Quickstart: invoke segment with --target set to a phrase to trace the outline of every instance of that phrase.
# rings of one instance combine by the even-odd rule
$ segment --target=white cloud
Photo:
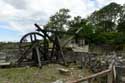
[[[101,7],[108,4],[112,2],[117,2],[115,3],[122,4],[122,6],[125,2],[125,0],[96,0],[96,1],[100,7]]]
[[[22,32],[28,32],[33,30],[36,28],[32,25],[35,23],[44,24],[48,21],[49,17],[50,16],[54,14],[57,11],[62,8],[67,8],[71,10],[71,12],[70,14],[74,16],[81,15],[79,16],[85,17],[96,9],[97,9],[105,5],[106,5],[111,2],[114,1],[118,3],[123,4],[125,1],[125,0],[0,0],[0,12],[1,10],[0,17],[0,21],[3,21],[7,23],[7,28],[10,29]]]
[[[25,9],[27,5],[27,4],[26,0],[22,0],[18,1],[14,0],[4,0],[5,2],[11,5],[12,5],[18,9]]]

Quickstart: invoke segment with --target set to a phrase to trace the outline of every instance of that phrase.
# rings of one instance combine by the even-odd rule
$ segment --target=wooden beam
[[[39,48],[38,47],[34,48],[36,49],[37,56],[36,54],[38,61],[38,66],[41,67],[42,66],[40,56]]]
[[[111,74],[112,76],[111,71],[112,73],[112,68],[110,68],[108,69],[95,74],[82,78],[68,83],[79,83],[90,79],[91,81],[91,79],[100,77]],[[109,78],[111,77],[110,75]],[[112,78],[111,80],[113,80]],[[112,83],[111,81],[110,83]]]
[[[113,83],[113,70],[114,62],[111,63],[113,64],[110,64],[108,69],[97,73],[83,78],[76,80],[68,82],[65,83],[80,83],[85,81],[89,81],[87,82],[92,83],[92,79],[102,77],[107,75],[108,76],[107,83]]]

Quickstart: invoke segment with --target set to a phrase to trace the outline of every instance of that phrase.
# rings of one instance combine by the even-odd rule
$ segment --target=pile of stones
[[[90,68],[88,69],[92,70],[92,72],[96,73],[101,71],[107,69],[112,62],[114,61],[116,63],[114,63],[116,66],[122,64],[123,58],[123,57],[115,55],[117,54],[112,53],[108,54],[104,55],[106,54],[99,56],[101,55],[95,55],[89,56],[86,58],[84,63],[85,67]]]

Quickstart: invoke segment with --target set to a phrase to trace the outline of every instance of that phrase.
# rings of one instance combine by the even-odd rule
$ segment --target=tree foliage
[[[115,45],[120,43],[124,44],[125,42],[124,37],[125,39],[124,35],[125,29],[125,20],[124,22],[125,18],[124,20],[125,14],[124,16],[125,12],[124,7],[119,4],[113,2],[97,11],[93,12],[88,18],[89,21],[96,27],[95,29],[95,33],[93,38],[92,39],[95,45],[96,44],[104,44],[113,45],[111,44]],[[122,35],[121,33],[122,31]]]
[[[122,32],[125,33],[125,21],[119,23],[117,28],[118,32]]]
[[[84,19],[83,19],[79,16],[75,17],[74,18],[74,19],[69,22],[69,27],[72,27],[67,31],[70,32],[74,32],[74,33],[80,28],[82,28],[77,35],[79,38],[83,38],[86,39],[87,42],[90,42],[91,37],[93,33],[94,26],[92,26],[92,25],[88,20]]]
[[[107,20],[113,22],[117,23],[116,22],[118,21],[118,17],[121,15],[122,7],[120,4],[117,4],[113,2],[108,5],[104,7],[99,10],[92,13],[88,18],[92,23],[97,24],[102,21],[106,21]]]
[[[63,9],[65,8],[61,9],[57,12],[56,11],[55,15],[51,16],[48,22],[45,26],[46,28],[59,30],[64,31],[65,31],[65,27],[68,23],[68,18],[69,20],[70,16],[68,13],[69,13],[69,9]]]
[[[101,45],[103,44],[110,45],[114,45],[125,44],[125,5],[123,6],[122,6],[119,4],[113,2],[97,11],[94,12],[87,18],[86,19],[79,16],[77,16],[72,19],[71,20],[71,16],[67,13],[69,13],[69,10],[67,9],[60,9],[55,15],[51,16],[48,22],[45,26],[50,29],[54,29],[63,31],[72,32],[75,36],[75,32],[80,28],[82,28],[82,29],[77,35],[78,37],[83,38],[89,43],[92,44],[97,44]],[[67,28],[68,30],[65,29]]]
[[[97,32],[113,32],[114,30],[115,23],[107,20],[106,21],[102,21],[97,24],[96,23],[97,30],[96,28]]]

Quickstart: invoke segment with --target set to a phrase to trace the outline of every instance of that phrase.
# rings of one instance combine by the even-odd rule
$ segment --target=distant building
[[[89,45],[85,43],[85,39],[78,39],[77,41],[74,39],[72,39],[68,44],[67,46],[73,48],[71,49],[75,52],[89,52]]]

